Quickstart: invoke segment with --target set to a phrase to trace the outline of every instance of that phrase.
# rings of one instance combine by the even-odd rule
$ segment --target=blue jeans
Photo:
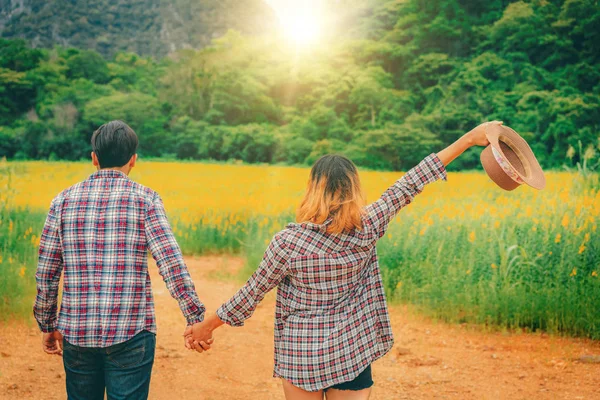
[[[104,400],[105,389],[108,400],[119,400],[123,399],[134,400],[144,400],[148,398],[152,367],[154,360],[156,341],[155,334],[145,330],[126,342],[105,348],[88,348],[75,346],[64,340],[63,359],[66,375],[66,387],[69,400]]]

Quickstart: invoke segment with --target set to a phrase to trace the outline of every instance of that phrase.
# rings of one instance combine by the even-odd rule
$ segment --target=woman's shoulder
[[[294,229],[290,228],[288,224],[288,226],[276,233],[272,238],[272,242],[278,246],[279,247],[287,247],[288,244],[291,236],[294,234]]]

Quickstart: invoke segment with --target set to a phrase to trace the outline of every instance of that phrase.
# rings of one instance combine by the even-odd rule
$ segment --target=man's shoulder
[[[92,180],[87,179],[77,183],[61,191],[52,201],[52,206],[56,206],[62,204],[66,201],[84,195],[88,195],[96,189]],[[127,179],[115,189],[122,192],[128,192],[137,196],[143,201],[150,204],[160,197],[158,193],[152,189],[130,179]]]
[[[86,181],[82,181],[75,184],[63,190],[53,198],[51,205],[56,206],[62,204],[66,199],[70,198],[73,193],[78,193],[85,182]]]
[[[158,193],[152,189],[135,181],[128,179],[127,184],[131,191],[137,194],[145,200],[149,202],[153,202],[157,198],[159,197]]]

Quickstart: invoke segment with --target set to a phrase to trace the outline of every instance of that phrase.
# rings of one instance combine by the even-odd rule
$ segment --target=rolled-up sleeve
[[[217,310],[217,314],[220,319],[227,324],[233,326],[243,326],[245,320],[251,317],[259,303],[262,301],[266,294],[280,283],[286,276],[288,269],[288,257],[285,244],[285,239],[283,234],[279,232],[271,241],[258,268],[252,275],[245,284],[230,300],[225,303]]]
[[[416,195],[420,194],[426,185],[434,182],[440,179],[447,180],[447,175],[446,170],[442,162],[436,154],[431,154],[422,161],[386,190],[378,200],[367,207],[366,218],[367,225],[373,229],[379,237],[384,235],[390,222],[397,213],[404,207],[411,203]]]

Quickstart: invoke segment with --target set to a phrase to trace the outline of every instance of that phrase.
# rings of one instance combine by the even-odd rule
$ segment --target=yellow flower
[[[469,242],[474,243],[476,238],[475,231],[472,231],[469,235],[469,239],[468,237]]]
[[[590,274],[594,277],[597,277],[598,275],[597,271],[594,271]]]
[[[577,268],[573,268],[572,272],[570,274],[571,277],[573,277],[577,275]]]
[[[559,234],[561,233],[557,234],[555,239],[555,243],[557,243],[557,244],[561,242],[561,234]]]
[[[569,218],[568,214],[565,214],[563,217],[561,224],[564,228],[567,228],[569,224]]]
[[[537,253],[537,257],[539,258],[543,256],[543,253]]]
[[[451,226],[447,226],[447,230],[450,231],[451,231]]]
[[[400,289],[402,285],[402,281],[399,281],[396,286],[396,289]]]
[[[499,228],[500,226],[500,221],[496,220],[498,221],[495,221],[494,226],[494,228]]]
[[[425,227],[421,229],[419,233],[420,236],[424,236],[425,232],[426,232],[426,228]]]
[[[533,232],[536,232],[537,231],[537,227],[535,226],[533,226],[532,229]]]
[[[577,253],[582,254],[586,249],[586,247],[583,243],[579,248],[579,252]]]
[[[470,269],[466,271],[466,274],[469,275],[471,274],[471,270]]]
[[[551,251],[550,250],[549,255],[552,255],[554,253]]]
[[[496,269],[499,267],[494,263],[492,263],[491,266],[492,269]]]
[[[26,269],[25,267],[21,267],[19,271],[19,275],[20,277],[24,277]]]

